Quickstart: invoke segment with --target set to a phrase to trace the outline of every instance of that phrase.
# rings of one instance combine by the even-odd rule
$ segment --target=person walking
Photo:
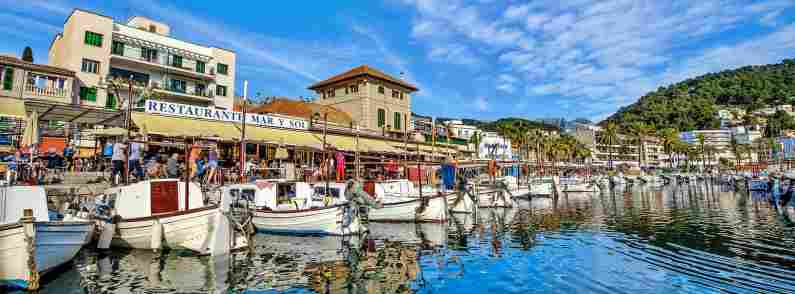
[[[114,186],[119,183],[115,180],[117,175],[121,176],[122,182],[126,182],[126,176],[124,170],[124,163],[127,156],[126,155],[127,144],[128,140],[124,138],[124,141],[113,144],[112,154],[111,158],[112,166],[111,178],[111,182]]]
[[[207,184],[218,184],[215,178],[216,171],[218,167],[218,155],[216,147],[212,146],[209,150],[207,160],[208,160],[207,165],[207,171],[208,175],[207,179]]]
[[[135,179],[139,181],[144,179],[144,172],[142,164],[142,154],[144,150],[144,146],[141,142],[134,141],[140,138],[136,136],[129,146],[130,150],[130,154],[128,162],[129,172],[133,174],[137,178]]]
[[[75,150],[74,145],[70,143],[65,147],[63,151],[63,155],[66,160],[66,171],[72,172],[75,171],[75,158],[74,160]]]
[[[179,154],[177,153],[173,153],[169,159],[167,160],[166,167],[166,174],[168,178],[179,178],[180,174],[179,165]]]
[[[194,143],[191,147],[191,148],[188,160],[188,165],[190,169],[190,172],[189,179],[192,179],[197,175],[198,171],[198,161],[200,158],[201,153],[201,149],[199,145]]]

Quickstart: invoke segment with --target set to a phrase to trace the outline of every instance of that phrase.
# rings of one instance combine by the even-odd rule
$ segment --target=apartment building
[[[470,125],[466,125],[460,120],[450,120],[445,123],[447,127],[450,137],[462,140],[462,141],[467,142],[474,135],[479,131],[477,127]]]
[[[315,91],[319,98],[315,102],[319,104],[332,106],[350,114],[353,119],[362,129],[399,137],[407,130],[411,116],[411,94],[419,90],[415,86],[401,79],[393,77],[367,65],[363,65],[311,85],[308,89]]]
[[[49,65],[65,68],[75,72],[77,81],[76,92],[79,105],[112,108],[119,108],[119,102],[129,97],[128,87],[118,86],[133,84],[134,101],[153,99],[200,106],[213,107],[232,110],[235,88],[236,53],[226,49],[199,45],[172,37],[169,25],[140,16],[131,17],[127,22],[120,22],[110,17],[76,8],[67,18],[62,32],[55,36],[49,49]]]

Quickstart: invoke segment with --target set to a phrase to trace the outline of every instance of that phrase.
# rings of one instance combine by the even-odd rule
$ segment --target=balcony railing
[[[206,89],[203,91],[189,88],[185,89],[178,88],[168,85],[164,86],[158,82],[152,82],[151,85],[153,89],[158,90],[174,93],[194,96],[206,98],[214,98],[214,94],[212,90]]]
[[[123,52],[112,52],[112,56],[120,56],[129,59],[136,60],[168,67],[188,71],[199,74],[210,76],[215,76],[214,68],[205,65],[205,71],[196,71],[195,60],[194,62],[184,59],[181,64],[175,64],[172,59],[168,58],[168,55],[162,55],[158,54],[156,57],[148,56],[141,56],[139,50],[126,50]]]
[[[32,95],[48,97],[59,98],[67,98],[71,97],[71,91],[65,88],[43,87],[38,87],[34,85],[29,84],[25,86],[25,94]]]

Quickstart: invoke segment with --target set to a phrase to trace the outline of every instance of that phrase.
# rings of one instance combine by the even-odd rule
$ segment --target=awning
[[[10,117],[20,119],[25,119],[26,115],[25,106],[23,100],[19,99],[4,97],[0,97],[0,116],[6,117]]]
[[[91,135],[103,137],[114,136],[126,136],[128,133],[126,129],[118,127],[110,127],[112,128],[94,129],[86,130],[86,135]]]
[[[60,121],[80,124],[113,126],[124,127],[125,117],[125,111],[120,111],[82,105],[66,104],[43,100],[37,100],[31,99],[24,102],[24,108],[29,112],[38,111],[40,121]]]
[[[185,137],[208,138],[214,138],[222,140],[232,141],[240,139],[241,133],[235,124],[229,123],[183,118],[154,115],[137,112],[132,112],[132,121],[137,125],[141,133],[160,135],[170,137]]]
[[[402,151],[391,146],[388,142],[380,140],[359,137],[358,151],[372,153],[394,153],[398,154],[403,152]],[[353,152],[357,151],[356,142],[356,138],[351,136],[333,135],[328,134],[326,140],[327,143],[335,148],[346,151]],[[316,134],[316,135],[322,143],[322,134]]]
[[[322,149],[322,142],[315,137],[312,133],[300,131],[296,131],[281,129],[246,126],[246,140],[259,141],[272,144],[282,144],[292,146],[313,148],[318,150]]]

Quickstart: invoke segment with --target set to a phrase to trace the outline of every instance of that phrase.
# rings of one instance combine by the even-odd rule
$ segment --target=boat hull
[[[459,194],[453,193],[448,195],[448,207],[450,207],[450,212],[455,213],[473,213],[475,205],[472,199],[467,195],[461,195],[461,199],[459,201]]]
[[[298,234],[343,235],[356,234],[362,229],[358,216],[352,216],[350,222],[347,226],[344,224],[346,215],[346,206],[339,205],[330,207],[319,208],[303,210],[279,211],[254,210],[252,216],[252,223],[258,231],[273,233]]]
[[[191,250],[200,254],[210,254],[212,250],[213,236],[215,232],[217,219],[225,217],[217,206],[207,207],[155,216],[120,221],[117,225],[116,231],[111,242],[112,246],[128,248],[158,250],[163,248]],[[233,249],[247,246],[244,238],[234,238]]]
[[[447,207],[448,195],[440,195],[421,199],[419,198],[412,198],[404,201],[389,203],[384,203],[382,208],[368,210],[368,218],[370,221],[395,222],[411,222],[415,221],[422,222],[442,222],[447,220]],[[428,201],[424,209],[420,209],[423,201]]]
[[[502,191],[494,190],[483,190],[478,193],[478,204],[477,204],[479,208],[506,208],[513,207],[513,201],[510,196],[506,193]]]
[[[23,223],[0,226],[0,278],[0,288],[25,289],[38,289],[38,275],[44,274],[72,260],[85,243],[93,228],[91,222],[34,222],[35,234],[32,241],[26,236]],[[34,256],[35,274],[30,267],[30,256]]]

